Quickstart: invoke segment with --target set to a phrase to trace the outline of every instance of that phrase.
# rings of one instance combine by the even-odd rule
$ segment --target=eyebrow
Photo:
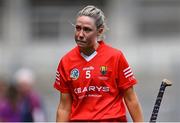
[[[94,29],[88,26],[83,26],[83,27],[79,25],[75,25],[75,28],[79,28],[79,27],[84,29],[88,29],[92,30]]]

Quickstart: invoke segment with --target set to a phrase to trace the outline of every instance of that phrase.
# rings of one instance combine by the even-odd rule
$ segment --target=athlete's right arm
[[[66,122],[70,120],[71,107],[72,103],[72,98],[70,94],[68,93],[60,93],[60,99],[58,109],[57,108],[56,122]]]

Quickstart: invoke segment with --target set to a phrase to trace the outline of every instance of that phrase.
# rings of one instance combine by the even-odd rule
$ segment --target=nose
[[[84,34],[83,30],[80,30],[78,33],[78,35],[79,39],[83,39],[84,38]]]

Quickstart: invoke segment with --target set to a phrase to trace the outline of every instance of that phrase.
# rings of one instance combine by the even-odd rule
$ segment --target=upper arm
[[[60,93],[60,99],[59,104],[59,108],[63,110],[67,110],[70,111],[71,109],[72,101],[72,97],[70,93]]]
[[[58,122],[65,121],[63,122],[68,121],[70,120],[71,107],[72,103],[72,99],[70,94],[68,93],[60,93],[60,100],[58,108],[57,113],[56,121]]]
[[[126,90],[125,89],[124,98],[125,102],[131,116],[133,120],[133,122],[143,122],[143,116],[142,112],[141,107],[136,94],[133,88],[133,86],[131,87]]]
[[[116,69],[117,73],[117,82],[118,86],[121,91],[125,91],[132,87],[133,85],[137,83],[136,79],[131,68],[128,63],[128,62],[125,57],[123,53],[121,51],[121,53],[118,58],[117,63],[117,69],[116,67],[117,71]]]
[[[136,93],[135,92],[133,86],[132,86],[128,88],[124,91],[124,99],[126,102],[129,101],[136,101],[137,99]]]
[[[58,90],[63,93],[69,93],[70,91],[70,90],[68,82],[69,73],[68,70],[69,70],[67,66],[67,62],[65,62],[62,60],[61,60],[58,66],[56,73],[56,78],[54,84],[54,88],[56,88]]]

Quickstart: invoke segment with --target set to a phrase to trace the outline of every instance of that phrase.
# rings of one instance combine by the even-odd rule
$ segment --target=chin
[[[80,45],[78,45],[79,48],[84,49],[86,48],[86,46]]]

